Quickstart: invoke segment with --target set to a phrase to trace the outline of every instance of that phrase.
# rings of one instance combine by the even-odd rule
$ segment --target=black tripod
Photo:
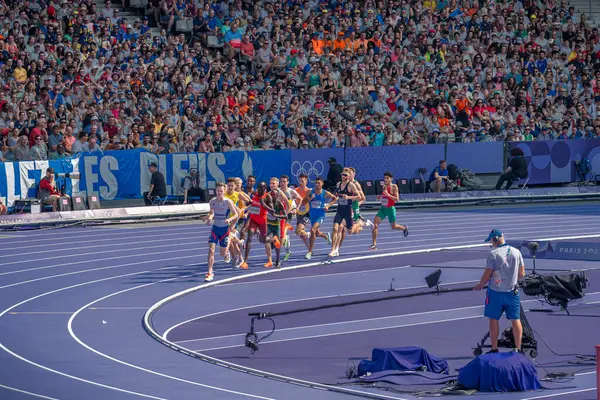
[[[521,304],[520,318],[523,329],[523,332],[521,349],[532,358],[536,358],[538,354],[537,349],[537,342],[534,336],[533,330],[532,330],[522,306]],[[512,326],[504,331],[498,341],[498,347],[514,349],[516,347],[512,330]],[[483,348],[491,348],[491,344],[489,345],[485,344],[488,338],[490,338],[490,332],[488,331],[477,345],[473,353],[476,357],[483,353]]]

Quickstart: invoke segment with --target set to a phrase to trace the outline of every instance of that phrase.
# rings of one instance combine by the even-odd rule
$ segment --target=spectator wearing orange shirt
[[[338,50],[343,51],[345,50],[347,45],[346,41],[344,37],[344,32],[338,32],[338,37],[334,40],[333,44],[333,48],[334,52]]]

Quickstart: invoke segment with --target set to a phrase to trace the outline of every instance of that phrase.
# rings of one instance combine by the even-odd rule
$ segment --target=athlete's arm
[[[225,220],[226,223],[229,224],[233,221],[239,218],[239,213],[238,209],[235,205],[231,199],[227,199],[230,212],[230,217]]]
[[[269,212],[272,214],[274,214],[275,213],[274,206],[272,206],[272,200],[270,196],[267,196],[262,199],[261,198],[261,203],[264,208]]]
[[[358,191],[360,196],[359,203],[360,204],[361,204],[366,201],[366,197],[364,193],[364,192],[360,186],[361,185],[355,185]]]
[[[398,190],[398,188],[396,184],[391,184],[389,189],[388,192],[388,197],[395,202],[399,201]]]
[[[327,211],[338,199],[339,198],[326,190],[324,190],[325,196],[327,198],[333,199],[331,201],[331,202],[325,205],[324,208]]]
[[[295,201],[299,202],[303,201],[302,195],[301,197],[300,194],[294,190],[292,190],[291,193],[292,200],[297,200]]]
[[[350,182],[348,187],[353,195],[347,196],[349,195],[346,195],[346,199],[351,200],[360,200],[361,196],[359,191],[356,187],[352,182]]]
[[[240,198],[245,202],[250,202],[251,200],[251,198],[245,192],[241,191],[240,191],[236,193],[238,193],[238,197],[242,197]]]
[[[308,193],[306,194],[302,200],[302,204],[308,204],[308,202],[312,200],[314,197],[312,190],[313,189],[308,189]]]
[[[209,210],[208,214],[204,217],[204,221],[207,223],[209,223],[214,217],[214,199],[211,199],[209,202]]]

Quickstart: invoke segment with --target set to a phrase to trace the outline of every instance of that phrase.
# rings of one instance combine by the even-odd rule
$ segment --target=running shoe
[[[339,255],[338,251],[332,251],[327,255],[330,257],[334,257],[339,256]]]
[[[486,354],[499,353],[499,350],[497,349],[492,349],[487,352],[486,353]]]
[[[274,237],[272,242],[271,242],[277,250],[278,249],[281,247],[281,244],[278,238],[276,237]]]
[[[277,268],[280,268],[281,266],[281,260],[277,260],[275,264],[276,269]]]
[[[310,252],[305,255],[305,259],[310,260],[312,256],[312,253]]]
[[[246,262],[242,262],[240,266],[240,269],[248,269],[248,266]]]
[[[226,263],[231,263],[232,259],[230,253],[227,253],[224,257],[225,264]]]
[[[377,248],[378,247],[374,244],[370,246],[369,249],[372,250],[376,250]]]
[[[240,257],[236,262],[234,265],[234,268],[237,269],[241,269],[244,264],[245,264],[243,258]]]
[[[210,273],[207,273],[205,276],[205,280],[203,281],[207,282],[210,282],[214,280],[214,274]]]
[[[325,235],[327,235],[326,239],[329,245],[330,244],[332,243],[331,237],[331,234],[329,232]]]
[[[286,235],[283,240],[283,245],[287,250],[290,246],[290,239],[289,235]]]
[[[367,227],[370,227],[368,228],[373,229],[374,225],[372,221],[368,220],[366,220],[366,223],[365,223]]]
[[[268,262],[264,264],[264,268],[269,268],[273,267],[273,264],[271,260],[268,261]]]
[[[408,226],[406,224],[405,227],[406,228],[403,232],[404,237],[407,237],[409,234]]]
[[[240,240],[240,244],[239,244],[241,252],[242,251],[246,250],[245,249],[245,244],[246,246],[245,240],[241,239],[243,240]]]
[[[287,249],[287,250],[284,256],[284,261],[288,261],[292,254],[293,253],[289,250],[291,249]]]

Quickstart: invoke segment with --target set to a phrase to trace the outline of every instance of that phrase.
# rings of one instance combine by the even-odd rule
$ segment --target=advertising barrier
[[[600,174],[600,139],[583,139],[579,140],[538,141],[528,142],[509,142],[509,149],[517,147],[523,150],[526,159],[528,163],[530,184],[541,184],[573,182],[578,180],[577,172],[574,162],[586,157],[591,161],[593,171]]]
[[[141,194],[148,189],[150,177],[147,167],[150,162],[156,162],[166,181],[168,195],[181,195],[184,178],[192,167],[197,168],[203,188],[213,188],[216,182],[232,177],[246,178],[252,174],[260,181],[285,174],[289,176],[292,184],[296,184],[299,175],[304,174],[308,175],[311,187],[318,175],[326,178],[329,168],[328,159],[332,157],[341,165],[352,166],[357,169],[358,180],[372,180],[381,179],[384,172],[390,171],[398,178],[417,178],[419,168],[426,168],[428,175],[441,159],[446,159],[449,164],[455,164],[460,168],[468,168],[477,173],[497,173],[503,170],[504,143],[483,143],[468,144],[389,146],[385,147],[313,149],[304,150],[234,151],[226,153],[194,153],[154,154],[145,150],[111,151],[100,153],[83,153],[63,160],[0,163],[0,198],[10,206],[16,199],[36,197],[38,182],[50,165],[58,173],[80,173],[80,179],[57,178],[57,187],[64,185],[68,195],[97,195],[102,200],[113,200],[141,198]],[[510,143],[523,148],[530,166],[530,184],[565,182],[574,180],[575,174],[571,161],[585,156],[589,157],[595,170],[600,172],[600,140],[575,140],[571,141]],[[521,195],[521,190],[507,191],[507,195]],[[473,196],[468,192],[462,192],[457,196]]]

